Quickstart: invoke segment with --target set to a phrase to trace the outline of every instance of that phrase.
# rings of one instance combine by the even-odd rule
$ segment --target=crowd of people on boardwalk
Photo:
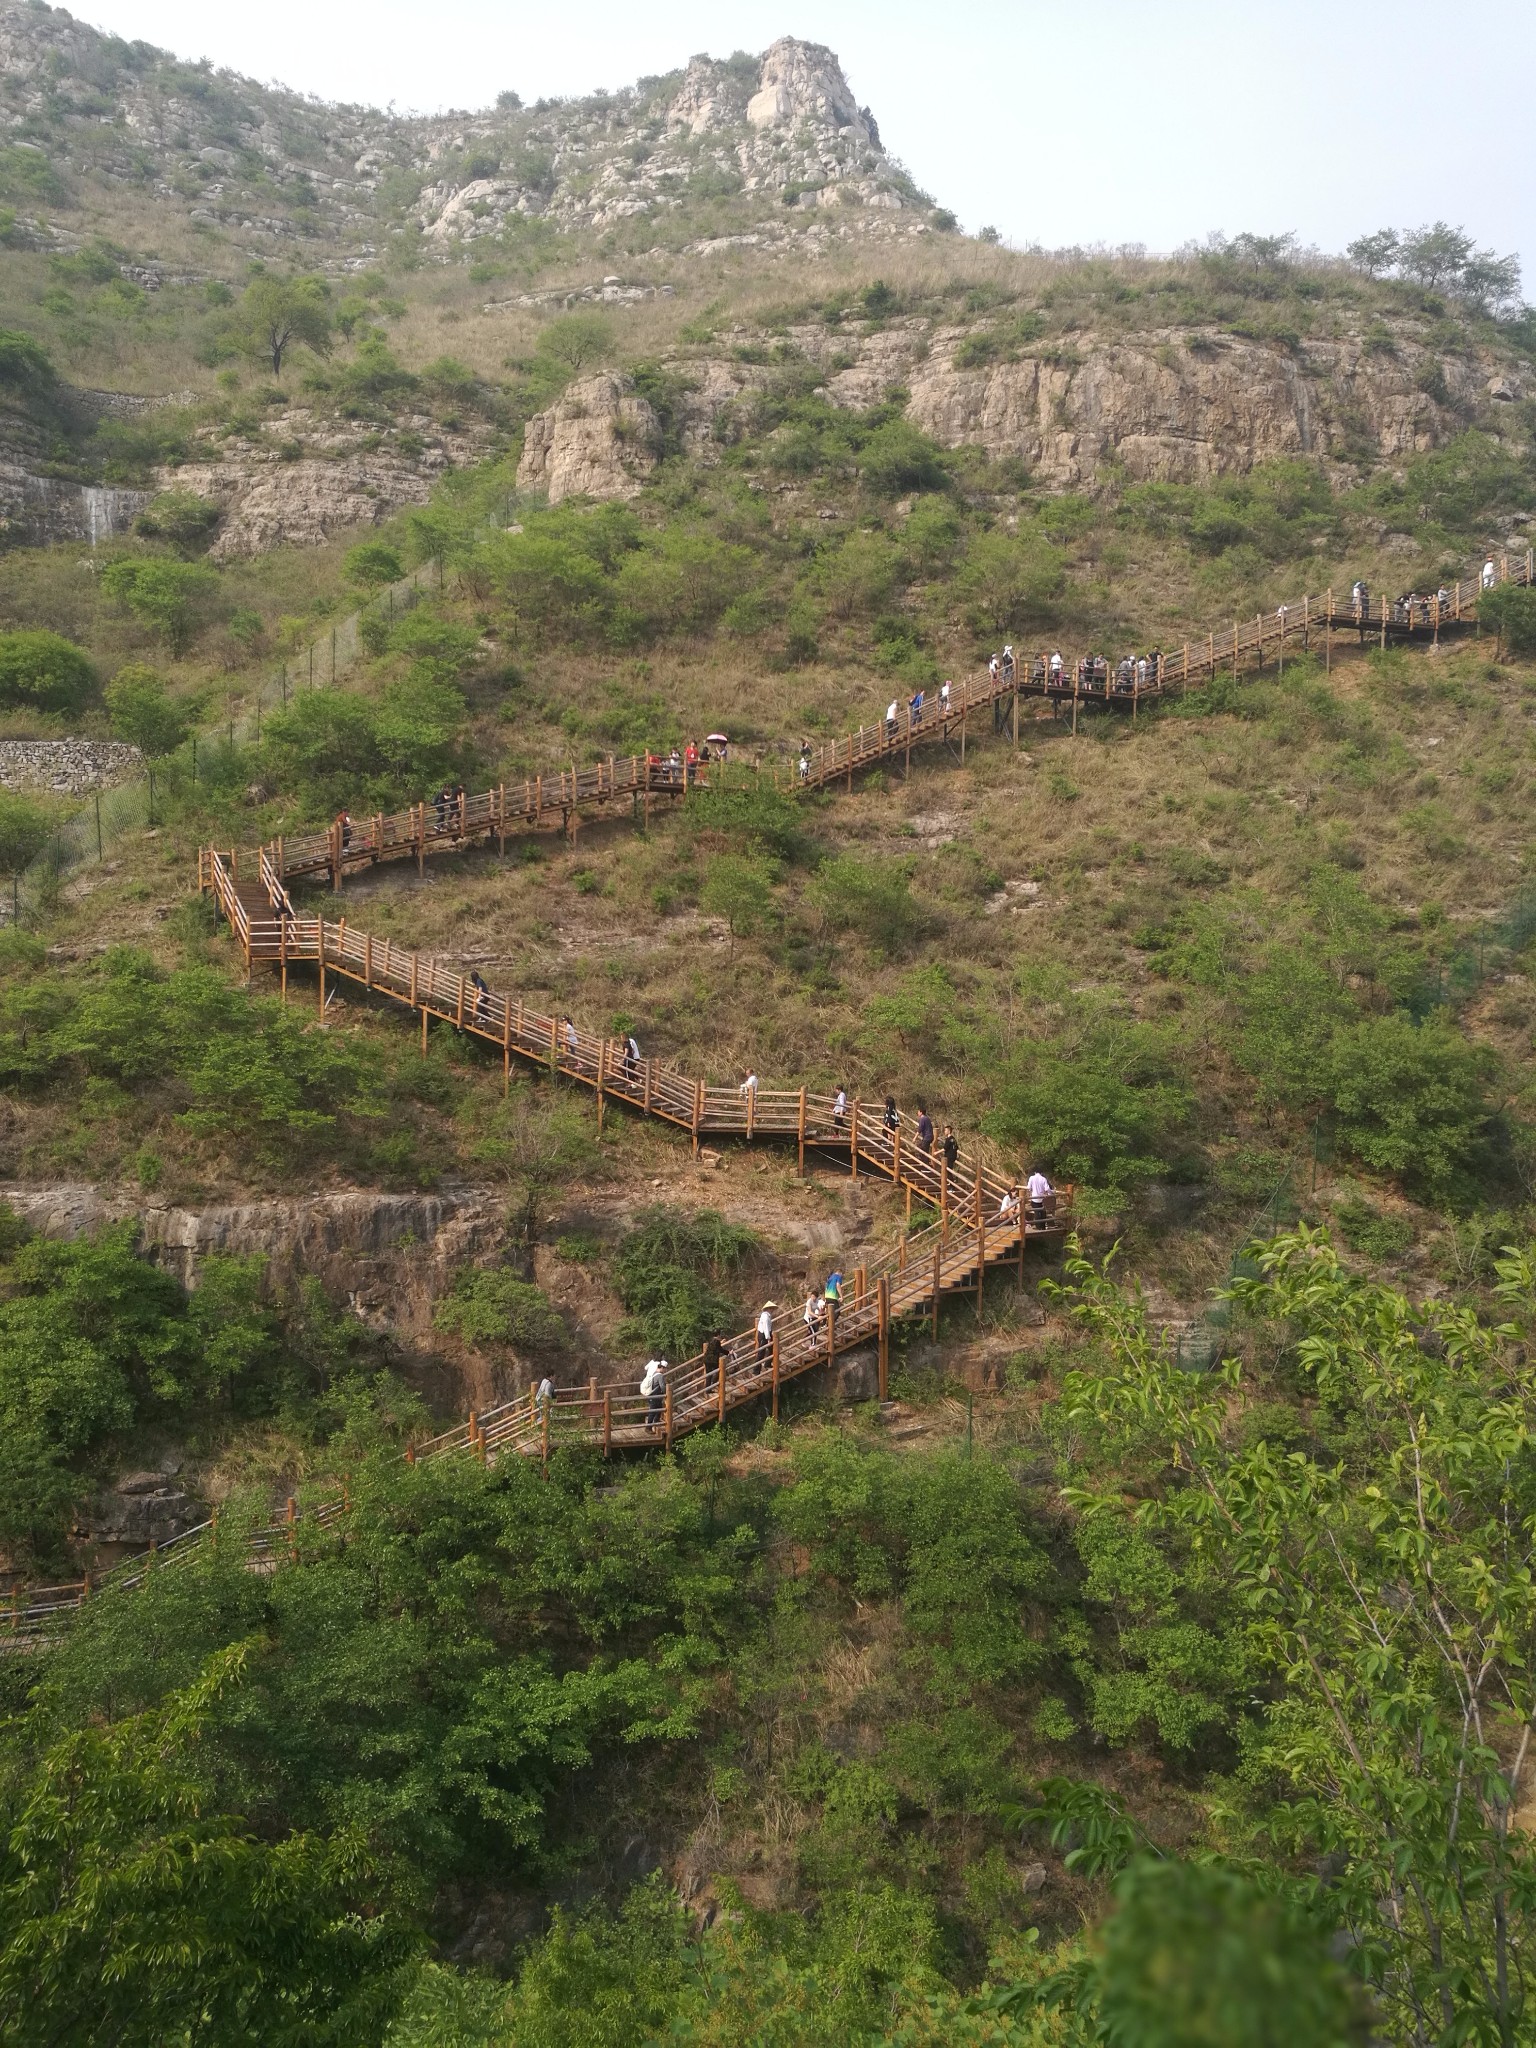
[[[747,1371],[754,1386],[772,1374],[775,1340],[780,1333],[781,1302],[772,1296],[762,1302],[750,1330],[731,1339],[713,1332],[704,1345],[701,1399],[714,1402],[722,1365],[728,1373]],[[983,1222],[990,1228],[1011,1223],[1042,1228],[1055,1217],[1058,1196],[1048,1176],[1037,1167],[1023,1182],[1009,1181]],[[945,1203],[948,1181],[960,1164],[960,1145],[952,1123],[937,1126],[925,1102],[919,1101],[910,1128],[918,1159],[932,1167],[932,1195],[936,1204]],[[847,1296],[848,1278],[841,1264],[834,1264],[822,1281],[812,1280],[797,1317],[808,1343],[817,1349],[830,1337]],[[658,1354],[648,1360],[638,1388],[646,1403],[645,1428],[654,1435],[666,1426],[670,1361]],[[831,1126],[834,1137],[851,1139],[854,1114],[846,1086],[839,1086],[832,1095]],[[880,1111],[879,1129],[892,1139],[908,1126],[894,1095],[886,1094]],[[759,1084],[756,1070],[748,1070],[737,1091],[745,1102],[754,1103]]]

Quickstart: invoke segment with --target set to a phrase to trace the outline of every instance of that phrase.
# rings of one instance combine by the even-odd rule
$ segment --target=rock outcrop
[[[1059,488],[1092,486],[1108,465],[1134,481],[1203,482],[1288,456],[1317,456],[1344,467],[1396,461],[1441,445],[1481,417],[1490,423],[1536,389],[1536,377],[1481,350],[1444,354],[1408,330],[1385,353],[1354,337],[1276,344],[1215,331],[1154,331],[1132,339],[1078,333],[1069,347],[1044,345],[974,368],[965,361],[974,330],[913,319],[860,333],[806,324],[779,338],[805,360],[825,366],[824,394],[834,403],[862,411],[903,390],[907,416],[944,447],[978,446],[994,459],[1013,458],[1044,484]],[[578,420],[561,417],[565,402],[530,422],[522,484],[544,489],[555,448],[568,448],[559,495],[629,496],[649,465],[624,425],[628,409],[642,405],[616,376],[572,388]],[[730,437],[734,415],[773,374],[734,355],[682,355],[670,364],[688,387],[677,405],[683,444],[695,455]],[[734,347],[763,338],[738,331],[727,337]]]
[[[203,1263],[212,1254],[259,1255],[266,1259],[270,1284],[284,1293],[310,1275],[335,1299],[346,1302],[361,1319],[408,1346],[430,1344],[432,1312],[460,1263],[491,1253],[503,1242],[502,1204],[494,1190],[467,1186],[431,1194],[391,1193],[350,1189],[298,1197],[186,1208],[110,1194],[91,1184],[0,1185],[0,1197],[33,1229],[49,1237],[68,1239],[129,1218],[137,1221],[143,1248],[185,1285],[196,1286]]]
[[[520,488],[546,492],[552,504],[569,497],[619,498],[636,495],[656,465],[655,445],[660,426],[653,408],[618,375],[605,373],[576,380],[553,407],[529,421],[517,477]]]
[[[244,443],[212,460],[191,462],[159,471],[160,486],[205,497],[217,502],[225,513],[209,556],[217,562],[248,557],[279,546],[317,546],[338,532],[383,521],[405,507],[427,504],[434,484],[446,470],[479,460],[491,441],[491,429],[483,422],[449,432],[425,415],[405,417],[383,435],[321,422],[304,407],[275,416],[270,430],[279,447]]]

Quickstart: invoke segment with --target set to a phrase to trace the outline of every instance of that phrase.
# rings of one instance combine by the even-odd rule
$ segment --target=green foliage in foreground
[[[1184,1373],[1150,1340],[1138,1302],[1076,1258],[1067,1294],[1095,1351],[1046,1422],[1062,1490],[1044,1490],[1007,1456],[912,1455],[835,1428],[805,1431],[788,1456],[729,1463],[708,1435],[669,1461],[621,1473],[569,1454],[538,1465],[360,1463],[346,1524],[299,1535],[299,1567],[258,1578],[241,1568],[236,1513],[208,1559],[94,1606],[47,1662],[0,1671],[15,1710],[0,1739],[0,1780],[11,1816],[32,1811],[79,1731],[116,1757],[126,1721],[198,1698],[198,1822],[218,1838],[304,1847],[316,1876],[295,1980],[319,1986],[320,2020],[361,1994],[328,1945],[354,1842],[371,1858],[377,2005],[351,2038],[419,2048],[633,2041],[991,2043],[1007,2048],[1107,2048],[1528,2040],[1536,1870],[1517,1812],[1522,1738],[1535,1722],[1531,1532],[1536,1526],[1536,1267],[1512,1253],[1500,1265],[1504,1324],[1443,1300],[1419,1304],[1347,1274],[1324,1239],[1305,1230],[1258,1249],[1258,1276],[1235,1289],[1237,1361],[1211,1376]],[[781,1851],[795,1909],[754,1911],[716,1880],[723,1916],[701,1937],[679,1913],[665,1880],[552,1923],[503,1986],[431,1965],[402,1977],[397,1927],[485,1889],[544,1888],[611,1867],[637,1823],[691,1841],[702,1781],[728,1843],[768,1810],[796,1816]],[[112,1998],[117,1942],[161,1942],[164,1999],[189,1997],[200,1962],[172,1943],[177,1906],[147,1887],[136,1920],[105,1920],[67,1884],[12,1911],[0,1985],[52,1963],[52,1912],[70,1909],[103,1960],[78,2009]],[[1101,1925],[1071,1938],[1019,1885],[1012,1861],[1029,1842],[1053,1850]],[[1149,1823],[1104,1783],[1104,1750],[1074,1736],[1086,1720],[1132,1789],[1146,1760],[1161,1765]],[[208,1945],[214,1987],[227,1968],[259,1997],[268,1949],[258,1921],[243,1951]],[[209,1686],[222,1654],[247,1643],[240,1682]],[[76,1827],[117,1840],[117,1820],[88,1802]],[[178,1837],[159,1867],[191,1868]]]

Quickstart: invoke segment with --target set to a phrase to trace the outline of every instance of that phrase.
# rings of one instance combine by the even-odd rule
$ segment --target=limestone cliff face
[[[274,416],[271,435],[300,453],[276,452],[270,444],[224,443],[219,459],[187,463],[159,472],[161,488],[194,493],[217,502],[225,513],[209,556],[218,562],[247,557],[280,546],[318,546],[335,533],[382,521],[404,508],[427,503],[435,482],[448,469],[476,461],[491,443],[491,429],[482,423],[449,432],[426,415],[406,416],[381,433],[319,420],[304,407]]]
[[[858,336],[811,325],[789,331],[790,347],[828,372],[822,389],[831,401],[858,411],[882,402],[894,387],[907,392],[906,415],[944,447],[979,446],[991,457],[1017,459],[1042,483],[1062,489],[1092,486],[1110,465],[1134,481],[1202,482],[1286,456],[1313,456],[1351,467],[1397,461],[1442,444],[1476,421],[1498,429],[1536,388],[1536,376],[1486,351],[1444,355],[1406,334],[1387,353],[1348,336],[1284,347],[1216,331],[1158,331],[1131,339],[1078,334],[1069,347],[1041,348],[979,368],[962,365],[969,330],[913,320]],[[555,495],[632,496],[652,462],[625,425],[646,408],[612,375],[586,381],[530,426],[520,483]],[[691,386],[679,408],[684,447],[707,460],[712,445],[729,439],[740,408],[773,372],[733,358],[693,355],[671,365]]]
[[[653,447],[659,424],[653,409],[617,375],[606,373],[576,380],[554,406],[529,422],[518,472],[519,488],[547,492],[551,504],[571,496],[618,498],[636,495],[655,466]]]
[[[33,1229],[52,1238],[71,1238],[132,1217],[138,1224],[144,1249],[185,1285],[192,1286],[210,1253],[264,1256],[272,1286],[285,1292],[312,1275],[333,1299],[346,1302],[362,1319],[408,1346],[431,1344],[431,1314],[460,1263],[490,1254],[503,1242],[502,1203],[493,1189],[459,1188],[432,1194],[391,1194],[356,1189],[198,1208],[149,1205],[84,1184],[0,1187],[0,1197]]]

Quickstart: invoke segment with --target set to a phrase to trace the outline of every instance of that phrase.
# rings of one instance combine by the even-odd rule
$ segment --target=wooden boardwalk
[[[908,765],[914,748],[957,741],[963,756],[969,734],[1009,727],[1017,745],[1021,700],[1044,700],[1075,722],[1080,710],[1129,712],[1207,683],[1219,674],[1248,675],[1319,650],[1330,667],[1334,649],[1436,644],[1476,630],[1483,584],[1477,576],[1410,604],[1382,597],[1357,606],[1327,590],[1216,630],[1129,667],[1084,656],[1054,664],[1049,653],[1020,654],[1009,673],[987,673],[952,684],[948,703],[930,691],[920,713],[900,702],[895,723],[881,720],[812,749],[802,765],[771,771],[784,788],[821,789],[852,783],[854,775],[899,759]],[[584,818],[642,813],[709,783],[711,770],[650,753],[570,767],[473,794],[460,794],[278,840],[269,852],[283,882],[325,877],[339,890],[347,875],[389,860],[414,859],[420,869],[428,857],[478,843],[505,846],[507,833],[558,825],[570,832]],[[1493,587],[1536,583],[1536,558],[1531,552],[1496,557]]]
[[[547,1456],[563,1447],[658,1448],[760,1400],[777,1413],[780,1389],[857,1345],[873,1344],[884,1396],[892,1322],[937,1311],[949,1295],[983,1296],[989,1269],[1022,1263],[1030,1239],[1059,1238],[1070,1226],[1070,1189],[1050,1215],[1002,1215],[1006,1180],[966,1153],[951,1168],[856,1100],[839,1116],[831,1096],[800,1089],[721,1088],[654,1059],[631,1060],[621,1044],[487,988],[340,920],[298,914],[289,883],[323,878],[340,890],[348,874],[389,860],[426,858],[532,828],[685,796],[689,778],[684,767],[650,754],[576,768],[281,840],[251,853],[206,848],[199,856],[199,888],[212,897],[253,969],[273,968],[285,992],[290,969],[314,970],[323,1012],[328,982],[347,982],[419,1014],[424,1043],[433,1018],[500,1050],[505,1082],[514,1059],[593,1090],[600,1120],[610,1103],[686,1130],[696,1151],[705,1137],[794,1143],[802,1172],[808,1150],[891,1180],[937,1216],[929,1228],[904,1236],[887,1260],[849,1275],[845,1300],[812,1330],[796,1311],[782,1312],[766,1346],[750,1330],[727,1339],[713,1368],[702,1354],[673,1368],[660,1404],[626,1388],[561,1387],[542,1405],[531,1394],[468,1418],[405,1456]],[[1336,603],[1331,592],[1232,625],[1132,670],[1030,654],[1003,672],[952,685],[947,706],[939,698],[815,749],[778,782],[795,789],[829,788],[926,744],[965,740],[984,713],[1017,742],[1020,699],[1040,697],[1060,707],[1130,710],[1231,672],[1242,676],[1319,648],[1330,665],[1335,645],[1431,644],[1474,629],[1484,588],[1536,582],[1536,560],[1499,556],[1491,587],[1476,579],[1417,602]],[[0,1612],[0,1643],[20,1647],[44,1640],[93,1593],[141,1585],[147,1575],[195,1556],[218,1535],[212,1522],[100,1576],[15,1594]],[[270,1570],[297,1549],[297,1510],[290,1499],[285,1517],[245,1539],[250,1567]],[[323,1530],[346,1516],[346,1494],[304,1511],[304,1524]]]

